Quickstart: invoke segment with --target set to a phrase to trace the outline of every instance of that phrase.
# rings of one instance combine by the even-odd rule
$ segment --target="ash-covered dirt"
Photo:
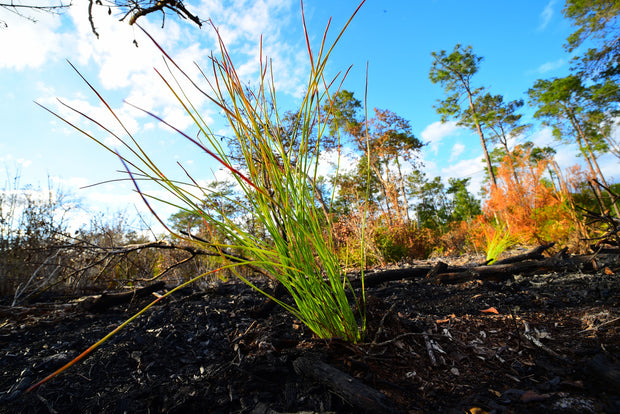
[[[438,285],[423,277],[389,282],[367,289],[368,333],[365,341],[356,345],[336,340],[319,340],[279,307],[261,316],[256,312],[264,303],[264,298],[240,282],[216,283],[207,288],[185,290],[153,307],[97,350],[59,376],[28,393],[24,390],[85,350],[149,302],[152,298],[94,313],[60,303],[40,303],[16,308],[0,307],[0,413],[266,413],[379,411],[375,405],[356,400],[336,383],[329,384],[299,369],[301,359],[325,363],[351,383],[360,383],[384,395],[384,410],[414,413],[620,413],[620,260],[591,274],[577,269],[568,272],[518,276],[503,282],[470,281],[452,285]]]

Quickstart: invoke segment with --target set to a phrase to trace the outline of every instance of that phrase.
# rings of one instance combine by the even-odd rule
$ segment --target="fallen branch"
[[[555,266],[549,266],[546,260],[541,261],[532,261],[517,263],[499,265],[485,266],[479,266],[457,271],[443,273],[438,275],[433,279],[437,283],[460,283],[471,280],[495,281],[497,282],[506,280],[517,274],[528,274],[540,271],[546,271]]]
[[[89,251],[91,259],[87,264],[77,267],[62,277],[56,284],[61,283],[71,278],[80,279],[80,275],[96,270],[97,274],[90,278],[93,283],[104,276],[122,260],[127,258],[132,254],[138,254],[142,251],[148,249],[176,251],[184,252],[188,254],[186,258],[180,258],[157,273],[153,275],[150,268],[143,269],[141,277],[135,277],[130,280],[134,283],[149,283],[160,279],[174,269],[187,263],[198,257],[203,256],[224,258],[229,261],[238,263],[250,261],[247,257],[219,248],[215,248],[205,240],[184,232],[180,232],[187,236],[189,240],[195,239],[208,248],[202,248],[190,243],[177,243],[167,240],[161,240],[117,246],[101,246],[85,240],[70,238],[75,240],[75,242],[59,246],[57,250],[70,250]],[[255,273],[261,274],[270,279],[274,278],[261,269],[250,264],[246,264],[245,266]]]
[[[364,276],[364,284],[366,288],[376,286],[387,282],[401,280],[405,279],[420,278],[424,277],[431,271],[432,267],[428,266],[421,266],[417,267],[414,267],[398,269],[392,269],[371,273]],[[351,285],[355,288],[361,287],[361,279],[358,278],[351,281]]]
[[[563,249],[552,257],[535,260],[528,260],[512,263],[495,264],[487,266],[476,266],[464,269],[457,269],[449,268],[449,272],[438,274],[434,279],[436,283],[459,283],[471,280],[494,281],[503,281],[512,277],[517,274],[528,275],[544,272],[558,271],[580,269],[586,271],[597,270],[597,266],[594,255],[572,256],[566,255],[566,249]],[[531,256],[528,251],[523,257]]]
[[[441,261],[437,262],[434,266],[420,266],[380,271],[368,274],[364,278],[364,283],[365,287],[373,287],[387,282],[425,277],[437,280],[441,283],[446,283],[451,277],[460,281],[470,279],[478,274],[488,272],[485,270],[479,271],[479,269],[488,268],[496,269],[500,274],[507,272],[512,275],[509,265],[503,268],[500,265],[508,265],[514,263],[523,262],[529,260],[536,260],[544,258],[542,254],[547,250],[554,246],[554,243],[547,244],[538,246],[522,254],[497,261],[492,266],[480,265],[472,267],[460,266],[450,266]],[[361,287],[361,281],[359,278],[350,282],[355,289]],[[437,279],[439,275],[441,278]]]
[[[156,291],[161,290],[165,288],[165,282],[161,281],[148,286],[133,291],[120,293],[105,294],[89,296],[78,299],[79,307],[87,311],[95,313],[104,311],[113,306],[128,303],[137,298],[145,297]]]

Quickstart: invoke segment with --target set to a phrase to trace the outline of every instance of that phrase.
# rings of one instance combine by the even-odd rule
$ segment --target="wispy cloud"
[[[84,18],[83,9],[76,5],[70,9],[69,14],[75,28],[73,50],[69,58],[74,61],[79,70],[91,68],[96,70],[100,86],[106,91],[122,90],[122,95],[130,102],[142,108],[161,114],[172,113],[172,107],[178,107],[176,100],[158,77],[153,68],[157,68],[164,76],[169,76],[159,51],[141,31],[122,22],[118,22],[115,16],[108,16],[105,7],[94,7],[94,17],[100,37],[96,39],[92,33],[88,20]],[[167,21],[164,29],[145,20],[140,23],[175,59],[179,65],[196,79],[199,73],[193,62],[205,65],[210,52],[210,45],[202,45],[198,40],[199,31],[192,33],[175,21]],[[189,86],[187,91],[192,102],[199,108],[204,102],[206,98]],[[180,75],[181,86],[187,87],[187,84]],[[185,127],[189,122],[185,121],[179,127]],[[133,43],[134,38],[138,46]]]
[[[555,61],[549,62],[547,62],[539,66],[535,71],[539,74],[545,74],[545,73],[553,71],[559,68],[560,68],[566,64],[566,60],[561,58]]]
[[[64,178],[57,176],[50,176],[49,178],[50,182],[55,184],[62,188],[67,188],[76,190],[89,185],[89,180],[84,177],[74,177]]]
[[[0,69],[11,69],[19,71],[29,68],[38,68],[61,50],[61,41],[62,35],[56,33],[62,22],[59,16],[48,13],[44,13],[37,17],[39,21],[35,23],[19,16],[14,13],[6,13],[2,15],[2,20],[6,23],[7,27],[0,29]]]
[[[470,180],[469,190],[477,194],[482,187],[484,176],[484,166],[482,162],[482,153],[473,158],[462,160],[441,169],[441,176],[447,178],[447,177],[460,178],[469,178]]]
[[[532,136],[530,140],[538,147],[543,147],[548,146],[553,148],[557,151],[554,158],[562,170],[563,170],[578,163],[577,153],[579,152],[577,144],[559,144],[553,135],[552,128],[546,127],[536,131]]]
[[[295,2],[291,0],[268,0],[258,1],[236,0],[225,2],[221,0],[203,0],[195,10],[198,15],[209,17],[215,25],[235,63],[240,78],[246,81],[258,81],[261,63],[261,40],[263,54],[273,65],[277,90],[296,96],[302,92],[299,85],[303,85],[307,57],[301,31],[298,38],[291,37],[289,28],[298,26],[295,18],[299,16],[292,9]],[[214,46],[217,46],[214,32],[207,28],[207,35],[212,39]],[[290,36],[284,36],[286,31]]]
[[[550,146],[555,143],[557,143],[553,135],[552,128],[547,127],[540,129],[536,130],[529,139],[531,141],[540,147],[546,146]]]
[[[556,1],[554,0],[550,0],[541,13],[539,17],[540,21],[540,23],[538,27],[538,30],[544,30],[548,25],[554,15],[554,6]]]
[[[482,154],[473,158],[462,160],[454,164],[448,166],[441,169],[442,174],[449,177],[454,177],[461,178],[475,175],[483,171],[484,167],[481,161],[482,159]]]
[[[609,153],[602,156],[599,160],[599,164],[602,172],[605,176],[611,182],[616,183],[620,182],[620,173],[618,170],[618,158],[613,155]]]
[[[23,158],[16,158],[11,154],[6,154],[1,156],[0,157],[0,164],[12,164],[16,166],[16,168],[25,168],[29,167],[32,163],[32,160]]]
[[[453,146],[449,161],[451,162],[458,158],[463,152],[465,150],[465,146],[461,143],[457,143]]]
[[[321,153],[318,168],[317,175],[325,177],[335,174],[337,166],[339,174],[344,174],[352,172],[356,167],[358,162],[357,158],[349,154],[343,153],[339,154],[338,150],[329,150]]]
[[[456,125],[456,122],[452,121],[445,123],[438,121],[429,125],[421,132],[420,136],[425,143],[429,145],[430,151],[437,155],[439,147],[444,138],[457,134],[461,128]]]

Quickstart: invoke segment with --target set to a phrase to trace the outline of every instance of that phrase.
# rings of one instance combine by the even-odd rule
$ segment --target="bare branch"
[[[38,21],[33,16],[24,14],[26,11],[45,12],[55,14],[59,14],[63,12],[67,9],[72,6],[72,1],[67,2],[60,0],[55,4],[45,5],[38,4],[35,2],[34,4],[13,0],[8,1],[0,1],[0,8],[7,10],[25,19],[35,22]],[[2,21],[4,28],[8,27],[7,23]]]
[[[133,9],[138,11],[136,11],[129,20],[129,24],[132,25],[141,17],[160,10],[165,16],[165,8],[172,10],[179,16],[184,19],[188,19],[192,21],[201,28],[202,22],[198,16],[194,15],[187,10],[181,1],[171,0],[162,0],[156,2],[152,7],[142,8],[138,6]]]
[[[156,12],[162,12],[162,28],[165,22],[166,11],[171,11],[184,20],[189,20],[194,23],[199,27],[202,27],[203,20],[189,11],[185,6],[184,2],[179,0],[88,0],[88,20],[90,24],[92,32],[99,38],[99,34],[96,28],[94,19],[93,10],[95,6],[107,7],[108,14],[112,14],[112,8],[119,10],[123,16],[119,21],[123,21],[129,16],[128,24],[133,25],[140,18]],[[36,18],[26,12],[41,12],[59,14],[65,11],[74,4],[72,0],[53,0],[48,5],[44,5],[34,0],[0,0],[0,8],[8,10],[16,14],[25,19],[36,22]],[[1,22],[6,28],[6,23]]]

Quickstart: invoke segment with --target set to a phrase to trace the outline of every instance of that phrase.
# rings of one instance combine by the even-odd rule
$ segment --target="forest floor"
[[[200,289],[186,289],[156,305],[82,361],[54,379],[27,393],[27,388],[79,354],[151,300],[147,298],[93,313],[63,301],[31,304],[16,308],[0,306],[0,413],[186,413],[199,412],[210,413],[391,412],[428,413],[620,413],[620,257],[616,262],[589,273],[581,269],[514,276],[500,282],[473,280],[455,284],[438,284],[423,276],[393,281],[367,288],[368,333],[365,341],[354,345],[338,340],[319,340],[279,307],[261,316],[257,313],[265,299],[238,281],[214,283]],[[317,374],[312,368],[325,369]]]

